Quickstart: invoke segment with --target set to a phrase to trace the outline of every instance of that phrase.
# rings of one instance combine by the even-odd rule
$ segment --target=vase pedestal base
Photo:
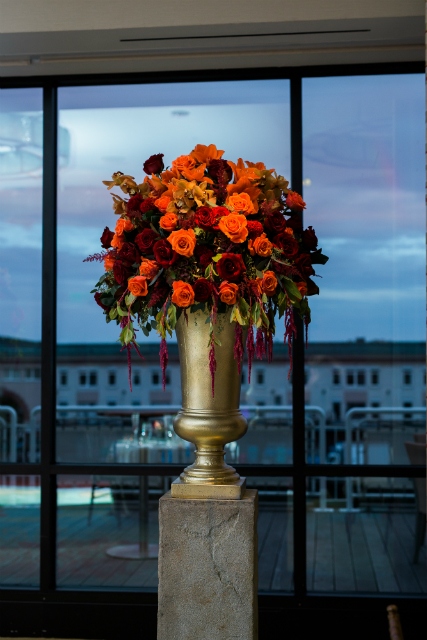
[[[242,478],[235,484],[224,484],[224,485],[200,483],[193,483],[183,482],[179,477],[171,485],[171,496],[174,498],[195,499],[228,500],[238,500],[242,499],[246,491],[246,478]]]

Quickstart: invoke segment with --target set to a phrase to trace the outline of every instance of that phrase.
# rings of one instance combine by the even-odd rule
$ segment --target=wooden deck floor
[[[373,513],[345,514],[336,511],[332,513],[307,513],[307,577],[309,590],[326,592],[427,593],[425,544],[421,550],[418,565],[412,564],[415,521],[415,513]],[[119,522],[109,507],[100,505],[95,508],[92,523],[88,525],[88,507],[64,507],[59,509],[58,526],[58,586],[67,588],[86,587],[140,587],[157,587],[157,560],[132,561],[111,558],[106,555],[106,549],[119,544],[132,544],[138,542],[138,525],[137,514],[131,512]],[[4,585],[36,586],[38,581],[38,509],[22,509],[3,509],[0,515],[0,583]],[[263,591],[291,591],[293,587],[293,549],[292,512],[263,505],[259,515],[259,589]],[[150,513],[150,542],[158,542],[157,512],[153,509]]]

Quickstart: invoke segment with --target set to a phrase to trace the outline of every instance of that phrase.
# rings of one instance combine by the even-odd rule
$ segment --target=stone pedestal
[[[160,499],[159,506],[160,539],[159,566],[158,640],[258,640],[257,582],[257,531],[258,497],[256,490],[246,490],[244,497],[239,500],[186,499],[172,498],[169,492]]]

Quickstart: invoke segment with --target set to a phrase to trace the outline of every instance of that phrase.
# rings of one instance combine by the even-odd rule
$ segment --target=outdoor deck
[[[345,514],[336,511],[332,513],[308,513],[307,526],[307,543],[308,587],[309,591],[338,592],[427,593],[427,582],[425,570],[426,548],[422,547],[417,565],[412,564],[415,521],[415,513],[373,513]],[[58,511],[58,586],[67,588],[88,587],[100,588],[111,587],[130,588],[157,587],[157,560],[132,561],[110,558],[104,552],[113,545],[137,543],[138,539],[138,520],[136,512],[131,512],[119,522],[109,505],[98,505],[94,511],[92,522],[88,525],[88,507],[60,507]],[[0,584],[25,586],[38,585],[38,508],[17,509],[5,508],[0,511]],[[293,587],[293,557],[292,512],[266,504],[261,506],[259,517],[259,589],[263,591],[291,591]],[[150,542],[157,543],[158,535],[157,511],[153,509],[150,513]]]

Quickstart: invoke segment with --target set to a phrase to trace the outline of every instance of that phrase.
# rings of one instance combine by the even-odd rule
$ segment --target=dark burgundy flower
[[[221,259],[217,263],[217,271],[219,276],[224,280],[231,282],[238,282],[241,278],[242,273],[246,270],[241,254],[223,253]]]
[[[284,257],[289,258],[294,258],[298,253],[299,247],[297,241],[289,234],[285,232],[279,234],[273,239],[273,243],[279,248],[283,250]]]
[[[144,200],[143,200],[139,207],[142,214],[146,213],[147,211],[154,210],[156,209],[155,205],[154,201],[155,202],[153,198],[148,198]]]
[[[292,229],[293,231],[298,233],[302,232],[302,224],[301,217],[298,215],[293,215],[291,218],[286,221],[286,225]]]
[[[105,249],[109,249],[111,245],[111,240],[112,240],[114,236],[114,232],[110,231],[109,227],[105,227],[105,228],[100,239],[101,243],[101,246]]]
[[[254,239],[260,236],[261,236],[264,231],[263,227],[261,223],[257,221],[248,221],[247,225],[248,231],[248,235],[249,239]]]
[[[219,182],[219,175],[223,182],[225,184],[229,183],[232,178],[233,174],[232,169],[226,160],[220,159],[215,159],[210,161],[208,169],[208,172],[211,178]]]
[[[165,238],[157,241],[154,245],[153,250],[156,261],[163,267],[166,268],[174,264],[177,260],[179,256],[172,248],[169,242]]]
[[[114,277],[118,284],[123,285],[127,285],[127,281],[129,274],[129,272],[125,265],[119,260],[114,261],[113,271]]]
[[[140,208],[143,201],[142,197],[139,193],[130,198],[127,204],[127,212],[129,218],[136,217],[141,217]]]
[[[318,241],[317,237],[314,230],[311,225],[310,227],[309,225],[308,229],[304,230],[302,234],[302,240],[305,247],[309,250],[313,251],[317,249]]]
[[[151,229],[145,229],[135,237],[135,242],[140,249],[141,253],[145,254],[152,253],[154,244],[159,238],[158,234]]]
[[[212,287],[210,282],[206,279],[202,277],[196,280],[192,286],[194,291],[195,297],[196,302],[205,302],[211,297],[212,293]]]
[[[98,292],[96,294],[95,292],[94,298],[96,302],[99,306],[105,310],[109,310],[110,308],[102,303],[100,299],[101,298],[101,294],[102,293]]]
[[[152,289],[151,297],[146,305],[149,307],[158,307],[164,304],[165,301],[170,292],[170,288],[162,279],[158,279]]]
[[[277,234],[283,232],[286,226],[286,221],[282,213],[277,210],[273,212],[268,214],[265,219],[265,224],[266,228],[270,230],[272,233]]]
[[[204,206],[199,208],[196,212],[195,217],[195,221],[196,225],[205,230],[210,231],[217,227],[216,225],[218,216],[218,209],[225,209],[221,207],[211,208],[207,206]],[[224,214],[223,212],[222,215],[226,215],[229,213],[226,209]]]
[[[118,253],[118,258],[124,262],[131,264],[140,262],[140,255],[137,248],[134,244],[125,242],[122,247]]]
[[[315,272],[312,266],[309,254],[302,253],[295,261],[295,265],[302,275],[302,276],[306,278],[311,275],[315,275]]]
[[[211,263],[214,252],[205,245],[196,245],[194,252],[195,257],[202,267],[205,268]]]
[[[152,155],[149,159],[144,162],[143,168],[144,172],[148,175],[157,174],[163,171],[164,166],[162,158],[164,157],[164,154],[157,154],[156,155]]]

